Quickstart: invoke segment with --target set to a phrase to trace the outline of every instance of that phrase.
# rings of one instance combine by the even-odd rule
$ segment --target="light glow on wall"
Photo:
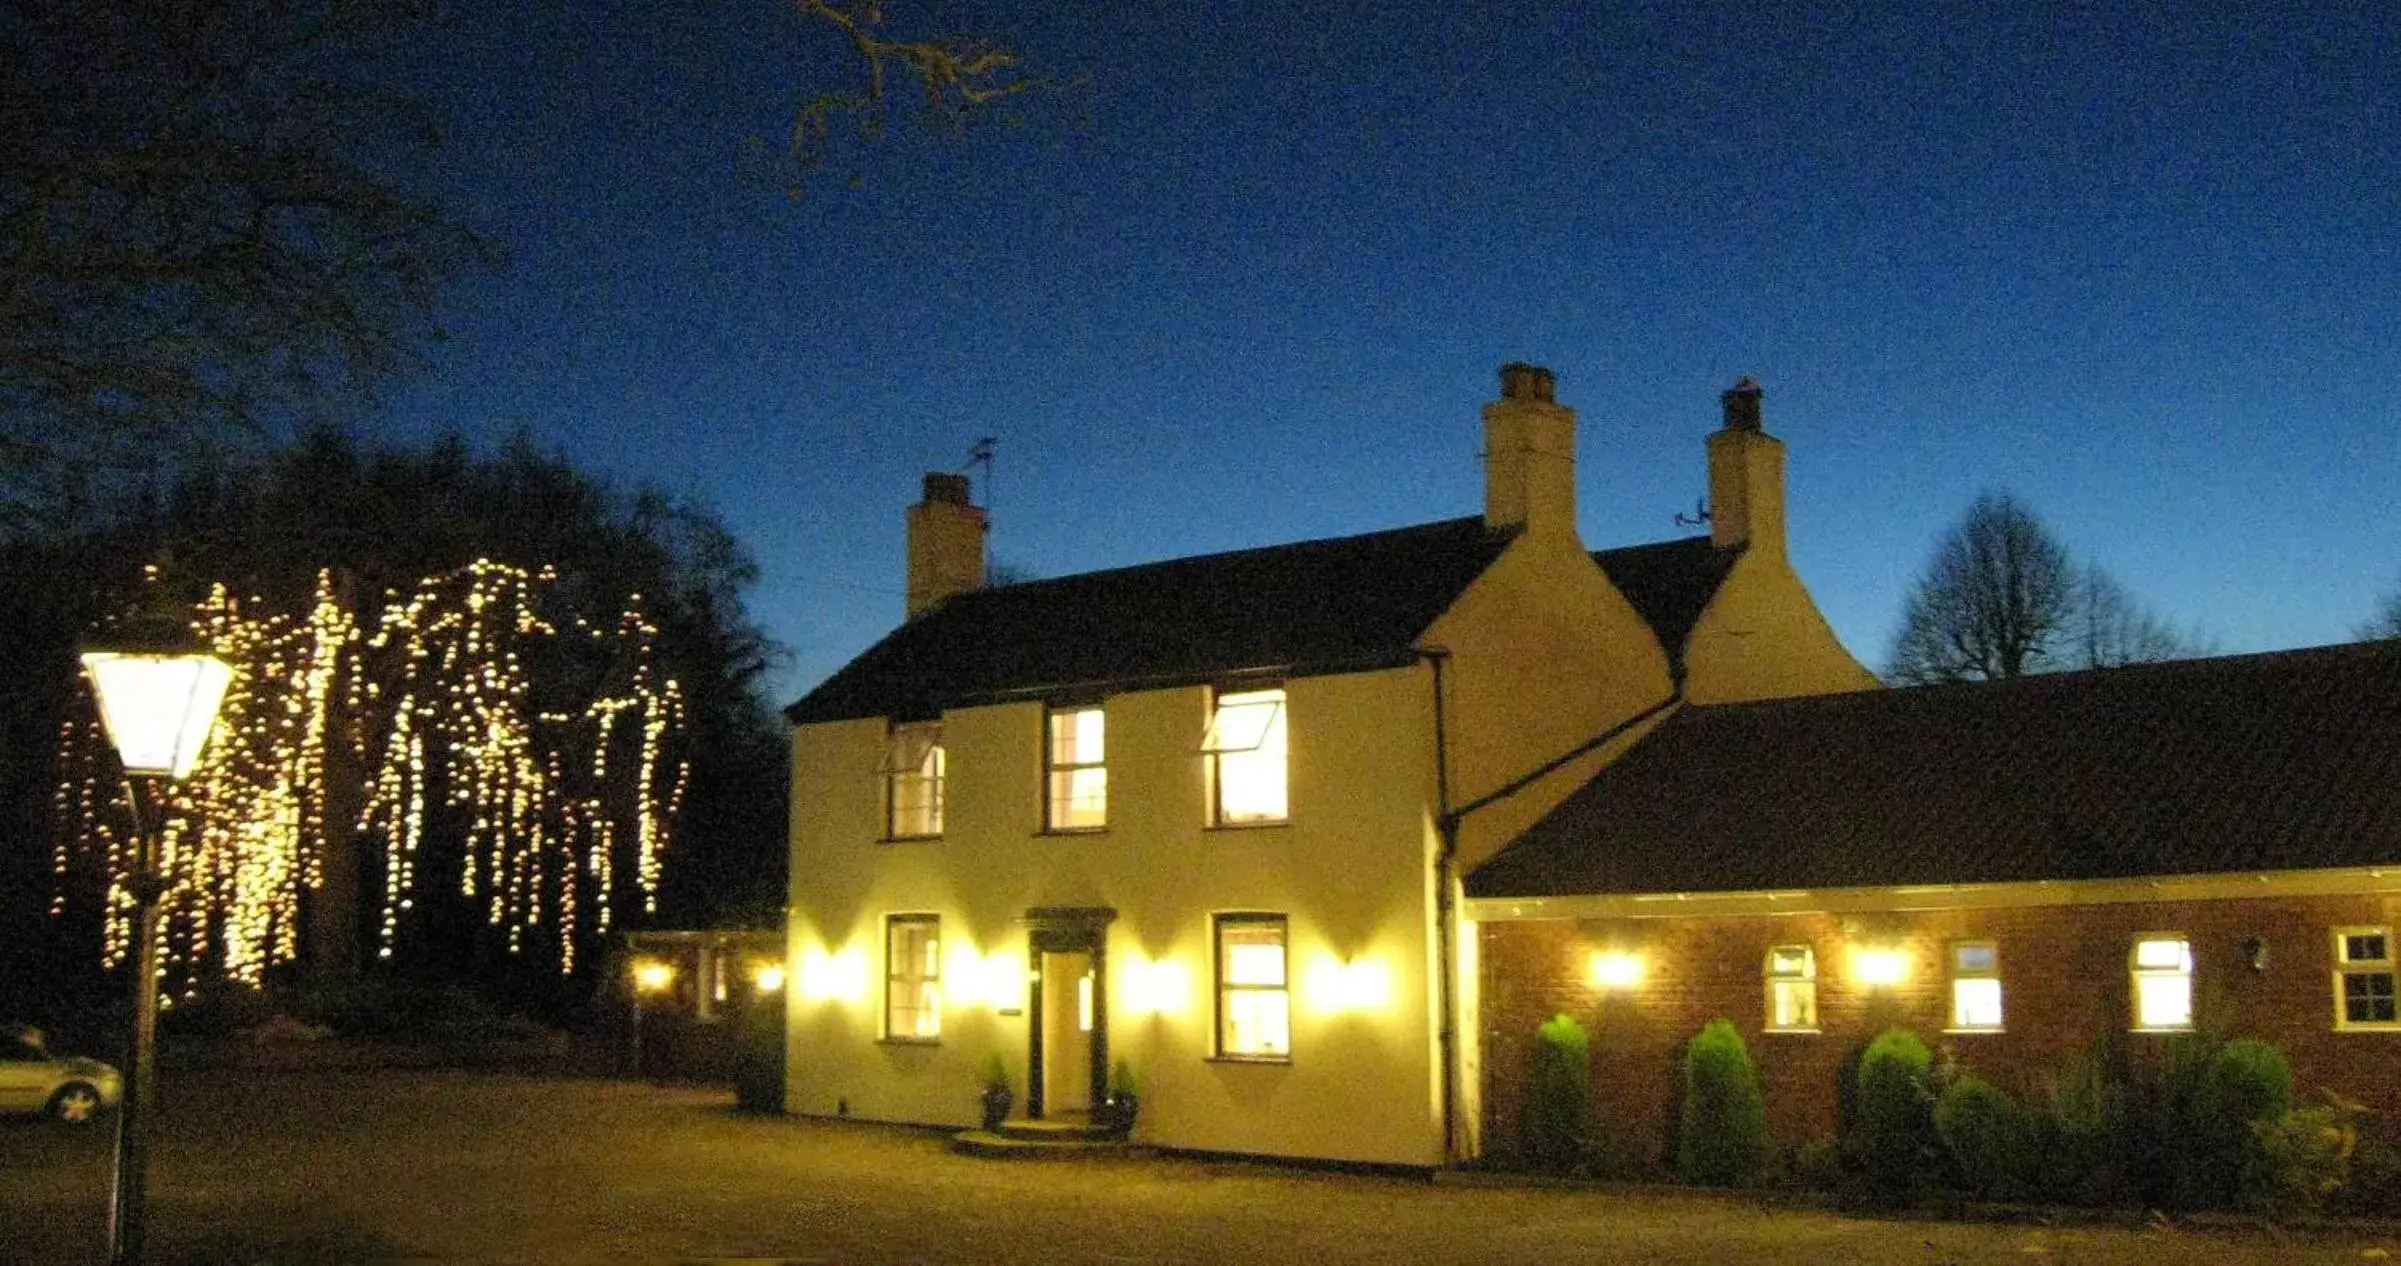
[[[655,993],[664,991],[673,984],[676,975],[674,967],[662,960],[646,959],[635,964],[633,975],[637,988],[645,992]]]
[[[1316,1009],[1326,1012],[1378,1009],[1389,1005],[1392,995],[1390,971],[1380,960],[1365,958],[1345,961],[1330,954],[1321,954],[1312,964],[1305,978],[1307,996]]]
[[[752,974],[753,983],[757,991],[763,993],[772,993],[782,991],[786,982],[786,970],[781,962],[767,962],[756,965]]]
[[[1871,987],[1888,987],[1900,984],[1908,978],[1911,960],[1905,951],[1887,947],[1863,947],[1852,950],[1853,975],[1862,983]]]
[[[1189,1006],[1191,993],[1191,973],[1183,963],[1170,959],[1151,961],[1135,958],[1126,963],[1121,977],[1124,1005],[1129,1011],[1156,1014],[1175,1014],[1183,1012]]]
[[[1646,963],[1640,955],[1621,951],[1592,953],[1589,963],[1590,978],[1596,987],[1613,990],[1626,990],[1639,986],[1646,975]]]
[[[867,996],[868,968],[865,953],[855,946],[834,953],[814,946],[804,954],[799,969],[798,993],[804,1000],[858,1003]]]

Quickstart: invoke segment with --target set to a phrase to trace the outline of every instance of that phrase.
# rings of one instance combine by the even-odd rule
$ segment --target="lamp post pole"
[[[109,1237],[111,1266],[139,1266],[144,1250],[149,1109],[154,1099],[159,907],[164,885],[159,874],[160,803],[143,806],[144,783],[183,778],[195,767],[233,674],[189,628],[163,609],[128,621],[114,648],[88,647],[81,657],[105,726],[123,765],[136,845],[136,861],[126,885],[135,903],[129,968],[133,1024],[117,1132]]]
[[[149,1117],[148,1109],[154,1097],[158,959],[157,934],[162,884],[157,872],[158,837],[141,803],[141,778],[128,776],[127,789],[135,824],[137,861],[130,883],[136,905],[133,952],[130,957],[132,1024],[127,1060],[127,1079],[118,1120],[110,1225],[110,1261],[113,1266],[138,1266],[143,1257]]]

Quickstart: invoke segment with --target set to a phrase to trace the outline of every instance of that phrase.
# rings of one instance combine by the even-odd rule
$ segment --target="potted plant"
[[[1129,1136],[1134,1128],[1139,1106],[1139,1096],[1133,1071],[1129,1059],[1121,1057],[1114,1062],[1108,1084],[1108,1098],[1105,1107],[1105,1123],[1110,1130],[1120,1136]]]
[[[1009,1072],[1001,1055],[996,1052],[988,1056],[983,1066],[981,1099],[983,1128],[988,1131],[997,1130],[1008,1117],[1014,1100]]]

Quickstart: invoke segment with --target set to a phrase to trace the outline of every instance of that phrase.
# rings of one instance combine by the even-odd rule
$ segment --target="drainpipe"
[[[1665,697],[1490,793],[1453,809],[1448,775],[1444,670],[1451,653],[1445,648],[1421,648],[1418,655],[1432,668],[1439,842],[1435,864],[1439,998],[1438,1037],[1442,1070],[1440,1102],[1443,1134],[1443,1168],[1458,1164],[1457,1100],[1459,1071],[1454,944],[1456,938],[1453,872],[1462,822],[1471,814],[1515,795],[1552,773],[1684,703],[1685,667],[1680,660],[1670,659],[1671,690]]]

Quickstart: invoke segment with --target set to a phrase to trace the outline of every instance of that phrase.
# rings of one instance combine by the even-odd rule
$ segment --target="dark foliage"
[[[1529,1053],[1530,1069],[1521,1144],[1528,1162],[1550,1170],[1570,1171],[1584,1162],[1588,1148],[1591,1063],[1589,1035],[1579,1023],[1563,1013],[1540,1025]]]
[[[1769,1144],[1764,1101],[1754,1065],[1737,1030],[1723,1018],[1710,1020],[1690,1041],[1685,1058],[1683,1103],[1675,1155],[1675,1173],[1685,1181],[1718,1185],[1742,1185],[1754,1180],[1765,1161]]]
[[[1932,1056],[1923,1041],[1907,1029],[1888,1029],[1868,1044],[1859,1061],[1853,1116],[1842,1142],[1844,1159],[1851,1171],[1863,1180],[1868,1197],[1880,1203],[1909,1203],[1923,1196],[1932,1181],[1940,1178],[1943,1153],[1933,1120]]]
[[[0,9],[0,202],[0,528],[50,522],[89,506],[87,494],[204,452],[280,434],[292,423],[350,415],[419,358],[442,282],[492,259],[491,249],[409,188],[403,174],[438,143],[429,118],[377,73],[383,51],[432,36],[432,0],[23,0]]]

